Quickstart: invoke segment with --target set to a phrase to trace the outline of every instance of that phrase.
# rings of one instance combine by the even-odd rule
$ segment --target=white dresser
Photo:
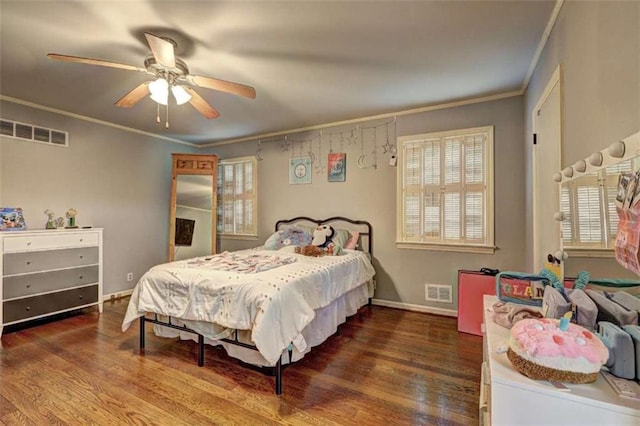
[[[4,326],[68,311],[98,305],[99,312],[102,313],[102,242],[103,230],[99,228],[88,229],[40,230],[0,232],[0,296],[2,300],[0,304],[0,336]]]
[[[507,425],[511,426],[522,425],[617,425],[640,425],[640,401],[634,399],[619,397],[600,374],[595,383],[577,385],[565,384],[569,390],[557,390],[547,382],[532,380],[514,370],[505,353],[499,353],[495,350],[501,346],[508,346],[509,330],[496,324],[492,321],[489,309],[498,299],[494,296],[484,295],[484,360],[482,373],[480,405],[480,424]]]

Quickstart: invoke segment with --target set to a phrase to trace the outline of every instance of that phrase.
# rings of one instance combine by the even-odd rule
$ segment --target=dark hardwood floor
[[[274,395],[273,378],[242,366],[222,350],[207,346],[204,367],[197,367],[197,346],[194,342],[157,338],[148,326],[145,356],[139,354],[138,327],[133,326],[124,334],[120,327],[128,302],[126,298],[105,303],[103,315],[91,310],[56,321],[15,330],[5,328],[0,351],[0,424],[13,425],[69,424],[186,425],[238,424],[245,425],[281,424],[314,425],[443,424],[462,425],[477,424],[482,341],[481,337],[456,332],[456,319],[374,306],[365,308],[341,327],[340,331],[299,362],[285,369],[283,375],[283,396]]]

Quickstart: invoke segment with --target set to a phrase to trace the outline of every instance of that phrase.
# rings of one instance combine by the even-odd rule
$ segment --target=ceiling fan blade
[[[204,116],[208,119],[216,118],[221,114],[204,100],[196,91],[191,88],[186,86],[182,86],[191,96],[189,103]]]
[[[145,36],[157,63],[166,67],[171,68],[176,68],[174,49],[174,44],[162,38],[149,33],[145,33]]]
[[[130,65],[119,63],[90,58],[81,57],[64,55],[52,53],[46,55],[51,59],[52,59],[70,62],[84,63],[94,65],[116,68],[134,71],[146,72],[146,69]]]
[[[195,85],[198,86],[228,93],[242,96],[253,99],[256,97],[256,92],[253,87],[218,79],[193,75],[190,75],[186,78]]]
[[[147,81],[141,84],[126,94],[115,103],[115,105],[120,107],[129,108],[133,107],[139,101],[150,93],[148,88],[149,82]]]

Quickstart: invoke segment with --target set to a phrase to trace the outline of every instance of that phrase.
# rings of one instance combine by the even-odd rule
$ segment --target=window
[[[615,203],[618,180],[621,173],[628,172],[638,169],[640,162],[636,159],[610,166],[597,172],[578,177],[561,185],[561,210],[564,215],[562,226],[563,247],[567,250],[583,251],[588,250],[595,253],[600,250],[608,251],[612,254],[615,244],[618,226],[618,216]]]
[[[494,253],[493,218],[493,126],[486,127],[400,137],[397,142],[400,149],[398,204],[398,246],[404,248],[414,248]]]
[[[218,167],[218,187],[217,226],[218,233],[223,236],[257,237],[257,160],[254,156],[224,160],[220,161]]]

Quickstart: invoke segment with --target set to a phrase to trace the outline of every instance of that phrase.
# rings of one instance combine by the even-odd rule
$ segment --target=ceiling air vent
[[[16,122],[4,119],[0,119],[0,135],[18,139],[31,141],[41,143],[68,147],[68,133],[62,131],[36,126],[29,124]]]

